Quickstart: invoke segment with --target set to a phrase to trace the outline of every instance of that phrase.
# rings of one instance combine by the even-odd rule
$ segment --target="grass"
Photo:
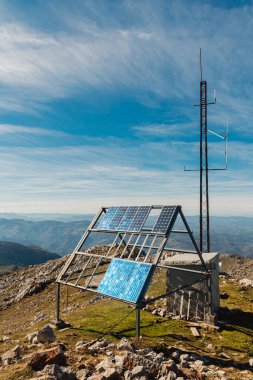
[[[146,310],[141,310],[141,333],[142,339],[139,345],[150,346],[155,346],[160,344],[173,345],[189,351],[197,352],[203,355],[218,357],[220,352],[226,352],[236,361],[240,363],[246,363],[249,357],[253,355],[253,294],[252,290],[243,291],[236,281],[230,280],[221,280],[221,290],[230,296],[226,299],[221,301],[221,306],[231,309],[243,309],[243,314],[234,315],[221,331],[201,329],[201,338],[196,338],[191,334],[187,321],[172,320],[155,316]],[[94,298],[94,294],[62,286],[61,295],[61,304],[62,312],[61,317],[72,325],[70,329],[57,332],[57,339],[66,345],[70,351],[74,352],[74,346],[78,340],[92,340],[102,336],[118,341],[123,336],[135,340],[135,310],[130,306],[121,302],[105,299],[89,303]],[[55,318],[55,287],[53,283],[41,293],[25,299],[0,312],[1,323],[0,328],[0,336],[7,335],[13,340],[19,340],[19,345],[28,345],[24,337],[30,332],[35,331],[50,321]],[[1,380],[11,379],[15,380],[29,378],[30,373],[26,363],[20,362],[12,366],[1,369]],[[157,295],[165,290],[165,277],[161,272],[154,278],[148,295]],[[0,343],[0,355],[17,344],[12,342]],[[214,353],[207,352],[207,346],[210,342],[214,347]],[[37,323],[35,318],[44,313],[45,318]],[[27,349],[26,353],[31,355],[32,349]],[[111,330],[114,334],[110,335]]]

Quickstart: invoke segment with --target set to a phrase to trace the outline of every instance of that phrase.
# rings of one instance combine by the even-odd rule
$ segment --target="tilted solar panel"
[[[128,207],[119,225],[118,224],[117,230],[125,231],[129,230],[131,224],[137,211],[139,207],[137,206],[131,206],[129,207]]]
[[[140,206],[134,217],[133,221],[130,226],[130,230],[133,231],[140,231],[144,224],[150,212],[151,208],[150,206]]]
[[[152,264],[134,262],[118,259],[113,259],[108,268],[97,290],[99,293],[123,300],[131,303],[138,304],[138,301],[141,300],[144,295],[151,278],[152,270],[153,267]]]
[[[154,228],[153,226],[153,231],[159,233],[166,233],[169,227],[176,210],[176,206],[164,206],[156,222]]]
[[[107,209],[107,211],[103,216],[96,229],[105,230],[109,229],[109,226],[118,208],[119,207],[111,207]]]
[[[118,207],[118,208],[111,221],[108,226],[108,229],[112,230],[116,230],[117,228],[120,224],[124,215],[127,210],[127,207]]]

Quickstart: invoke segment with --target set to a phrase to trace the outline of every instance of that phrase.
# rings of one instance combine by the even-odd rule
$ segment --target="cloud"
[[[163,123],[159,124],[151,124],[135,126],[134,125],[133,129],[138,136],[142,136],[161,137],[159,138],[168,137],[173,137],[180,138],[188,136],[186,131],[192,130],[191,131],[191,135],[196,135],[196,125],[193,124],[195,123],[190,123],[184,122],[186,123],[176,124],[167,124]]]
[[[32,128],[34,142],[29,146],[21,145],[2,147],[0,153],[0,178],[3,189],[0,202],[1,209],[7,211],[29,212],[36,203],[36,211],[77,212],[81,209],[91,212],[103,204],[136,204],[163,203],[182,204],[188,213],[198,213],[199,174],[183,172],[184,164],[193,164],[198,158],[198,143],[160,141],[154,142],[140,140],[134,144],[129,141],[118,139],[108,140],[105,144],[103,139],[89,138],[87,143],[85,136],[67,135],[61,139],[61,145],[45,146],[43,130]],[[248,151],[252,150],[252,145],[240,144],[235,146],[231,155],[231,164],[232,170],[222,173],[210,172],[210,191],[212,203],[212,213],[220,215],[225,208],[228,214],[238,214],[253,215],[253,210],[250,203],[242,210],[240,199],[249,199],[252,190],[253,182],[248,170],[252,163],[248,163],[244,169],[238,168],[234,164],[238,159],[243,160],[247,157]],[[29,127],[19,127],[22,134],[30,134]],[[74,145],[69,145],[70,138]],[[233,202],[228,204],[233,197]]]
[[[184,1],[167,3],[163,1],[159,2],[155,12],[151,1],[130,3],[126,1],[117,6],[112,6],[109,2],[97,4],[77,2],[77,10],[71,14],[65,3],[52,7],[57,26],[62,19],[62,28],[43,31],[32,22],[15,20],[15,12],[10,23],[7,2],[5,6],[8,21],[3,19],[0,29],[1,48],[0,55],[0,83],[4,89],[0,106],[4,110],[9,110],[12,102],[17,112],[28,112],[40,109],[42,103],[49,103],[56,99],[76,96],[81,93],[86,97],[93,90],[121,93],[129,90],[132,96],[146,104],[156,104],[162,99],[166,99],[173,103],[194,97],[194,93],[198,96],[196,84],[199,78],[198,67],[198,49],[202,45],[204,58],[204,74],[217,89],[221,103],[217,107],[217,114],[222,113],[219,121],[223,122],[224,104],[232,117],[237,122],[239,117],[248,118],[252,99],[250,88],[252,84],[249,79],[253,58],[249,48],[249,42],[252,38],[253,22],[253,8],[249,6],[239,8],[225,9],[195,2],[189,3]],[[50,4],[46,3],[42,10],[47,13]],[[27,101],[32,98],[33,102],[29,106]],[[237,99],[244,93],[244,100]],[[13,102],[5,100],[13,97]],[[245,61],[240,58],[247,55]]]

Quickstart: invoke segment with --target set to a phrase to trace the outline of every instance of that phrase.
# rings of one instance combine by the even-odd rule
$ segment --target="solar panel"
[[[150,206],[140,206],[130,226],[130,230],[133,231],[140,231],[144,224],[148,215],[149,215],[151,208]]]
[[[120,223],[117,228],[117,230],[120,230],[125,231],[129,230],[129,228],[139,207],[137,206],[130,206],[132,207],[128,207]]]
[[[118,208],[113,217],[111,221],[108,226],[108,229],[112,230],[116,230],[119,225],[120,224],[122,219],[124,215],[127,210],[127,207],[118,207]]]
[[[97,227],[97,229],[104,230],[110,229],[109,228],[109,226],[118,208],[119,207],[111,207],[109,208],[108,208],[106,213],[103,216],[103,217]]]
[[[144,295],[150,280],[151,276],[150,277],[152,266],[152,264],[140,263],[117,259],[113,259],[108,268],[97,290],[98,292],[103,294],[136,304],[138,304],[138,302]]]
[[[154,233],[155,232],[162,233],[166,233],[168,229],[172,219],[176,210],[176,206],[164,206],[153,228]]]

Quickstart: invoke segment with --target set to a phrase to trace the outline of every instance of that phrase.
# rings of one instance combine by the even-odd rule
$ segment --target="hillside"
[[[15,266],[24,266],[40,264],[49,260],[53,260],[59,258],[59,255],[52,253],[40,248],[32,246],[27,246],[20,244],[4,241],[0,241],[0,267]]]
[[[72,324],[69,328],[51,331],[49,326],[43,329],[43,327],[55,319],[55,278],[66,260],[62,258],[13,273],[0,279],[0,316],[1,320],[0,331],[0,362],[1,380],[54,379],[82,380],[123,379],[135,380],[139,379],[224,380],[252,379],[253,368],[250,359],[253,355],[252,347],[253,331],[253,296],[252,289],[243,289],[236,279],[221,277],[220,284],[222,292],[227,294],[227,298],[221,300],[227,317],[216,330],[206,326],[199,327],[200,338],[193,336],[188,321],[181,321],[159,316],[154,312],[157,306],[141,312],[141,342],[135,341],[135,317],[133,308],[123,303],[98,297],[93,294],[62,286],[61,296],[62,318]],[[154,294],[161,285],[163,279],[159,275],[155,277],[149,292]],[[243,263],[231,258],[231,262],[238,266],[244,272]],[[52,363],[59,363],[58,367]]]

